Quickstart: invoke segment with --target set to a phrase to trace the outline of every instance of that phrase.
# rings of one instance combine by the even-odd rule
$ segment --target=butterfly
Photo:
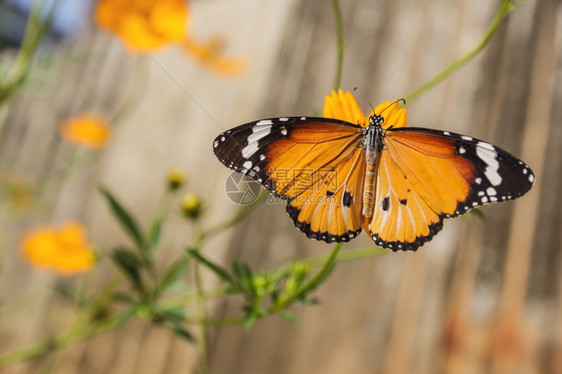
[[[397,102],[377,105],[369,117],[364,117],[352,95],[339,90],[326,98],[323,117],[284,117],[264,119],[241,125],[220,134],[213,142],[214,153],[224,165],[256,180],[271,193],[286,200],[286,210],[297,228],[311,238],[327,242],[346,242],[356,237],[364,229],[378,246],[393,250],[415,250],[434,237],[442,228],[444,219],[459,216],[481,205],[515,199],[529,191],[536,179],[530,167],[501,148],[469,136],[431,129],[406,127],[406,108],[399,108]]]

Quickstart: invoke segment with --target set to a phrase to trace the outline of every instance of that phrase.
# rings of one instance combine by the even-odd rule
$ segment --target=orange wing
[[[534,176],[528,166],[505,151],[488,143],[466,136],[434,130],[414,128],[387,129],[383,148],[378,158],[375,203],[373,215],[365,220],[366,228],[377,245],[394,250],[415,250],[433,237],[442,227],[443,219],[460,215],[475,207],[485,204],[517,198],[527,192],[533,184]]]
[[[365,171],[365,162],[364,153],[361,147],[362,128],[343,121],[323,118],[287,117],[262,120],[246,124],[225,132],[216,138],[214,144],[215,153],[221,162],[227,166],[251,177],[260,183],[271,192],[287,200],[287,211],[293,220],[295,225],[309,237],[329,242],[349,241],[361,231],[363,219],[361,214],[362,194]]]

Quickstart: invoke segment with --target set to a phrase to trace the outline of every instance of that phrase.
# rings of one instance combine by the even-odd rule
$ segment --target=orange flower
[[[366,117],[358,105],[354,97],[350,92],[339,89],[337,92],[333,90],[331,96],[326,96],[323,111],[323,117],[337,119],[357,124],[363,127],[367,126],[369,122],[368,117]],[[387,101],[376,106],[369,117],[375,114],[382,115],[384,119],[383,128],[394,127],[405,127],[407,123],[407,117],[406,108],[398,108],[398,101],[391,102]]]
[[[52,270],[64,276],[68,276],[88,271],[95,264],[95,256],[86,240],[85,230],[81,224],[76,222],[67,222],[59,228],[55,228],[46,226],[38,228],[26,234],[22,241],[22,253],[27,261],[31,263],[32,265],[45,270]]]
[[[60,127],[60,135],[66,140],[76,145],[94,148],[100,148],[104,147],[110,134],[110,130],[108,122],[102,117],[86,114],[82,114],[65,121]]]
[[[156,49],[168,43],[179,42],[185,38],[188,16],[187,6],[184,0],[100,0],[97,5],[95,13],[95,20],[101,26],[117,34],[133,50],[139,52]]]
[[[192,39],[186,39],[183,44],[185,51],[195,59],[212,71],[219,74],[230,75],[242,74],[247,68],[247,63],[242,57],[229,57],[229,58],[222,56],[225,48],[225,43],[222,38],[215,36],[208,40],[208,42],[200,43]]]

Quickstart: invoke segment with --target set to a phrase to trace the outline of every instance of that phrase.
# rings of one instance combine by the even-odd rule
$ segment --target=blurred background
[[[173,45],[140,54],[94,22],[93,1],[61,1],[34,68],[23,88],[0,109],[0,206],[0,354],[9,352],[62,330],[71,313],[55,291],[58,276],[36,270],[23,260],[19,249],[22,235],[39,225],[79,219],[88,229],[88,237],[102,251],[127,240],[115,223],[97,189],[106,185],[145,224],[166,188],[166,175],[173,166],[186,172],[190,190],[201,197],[205,208],[204,225],[220,221],[237,209],[224,191],[229,172],[212,154],[212,140],[224,130],[259,118],[313,114],[321,109],[325,96],[331,91],[336,64],[335,21],[329,1],[192,0],[188,5],[189,35],[198,40],[220,38],[225,56],[241,56],[245,66],[229,75]],[[430,127],[462,133],[492,142],[524,160],[534,171],[538,182],[523,199],[483,208],[484,220],[474,216],[447,221],[442,232],[417,252],[388,254],[339,264],[330,278],[316,293],[319,305],[294,308],[296,325],[274,316],[258,322],[249,332],[240,326],[210,328],[210,373],[562,373],[562,287],[561,262],[562,194],[562,2],[554,0],[532,0],[509,14],[483,53],[444,82],[407,106],[410,126]],[[345,51],[341,89],[360,88],[373,104],[407,95],[478,44],[502,1],[495,0],[352,0],[342,1]],[[60,350],[49,366],[52,373],[184,373],[195,371],[198,350],[166,330],[139,321]],[[206,243],[202,253],[223,264],[237,258],[257,268],[275,267],[292,260],[330,253],[332,246],[310,240],[294,228],[282,205],[264,204],[231,230]],[[83,111],[110,118],[112,133],[106,148],[94,151],[74,147],[60,138],[59,124]],[[3,72],[16,60],[31,1],[0,1],[0,56]],[[190,233],[182,219],[171,219],[159,261],[165,266],[168,257],[177,256],[189,242]],[[212,316],[232,315],[240,310],[238,302],[210,302]],[[3,373],[36,373],[40,364],[33,360],[3,369]],[[101,258],[95,280],[88,274],[69,279],[73,282],[101,282],[99,273],[110,272],[112,266]],[[344,246],[344,250],[371,245],[368,237],[363,235]],[[366,111],[370,103],[358,94],[358,102]]]

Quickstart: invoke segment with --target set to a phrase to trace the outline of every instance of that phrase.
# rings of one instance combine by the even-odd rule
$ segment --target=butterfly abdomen
[[[375,194],[374,188],[376,179],[376,168],[375,164],[368,163],[365,176],[364,190],[363,197],[363,206],[362,213],[364,217],[371,217],[373,211],[373,207]]]

